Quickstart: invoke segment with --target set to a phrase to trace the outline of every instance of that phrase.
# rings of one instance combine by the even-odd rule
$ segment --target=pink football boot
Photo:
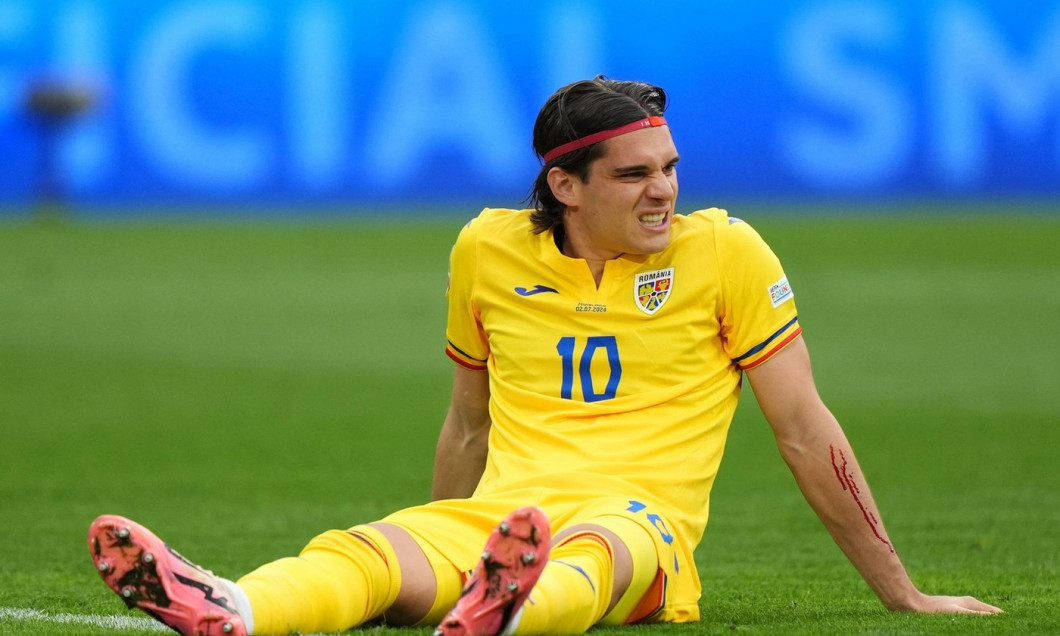
[[[528,598],[548,560],[550,545],[550,525],[545,513],[538,507],[523,507],[509,514],[491,534],[487,541],[481,558],[464,588],[460,599],[434,632],[434,636],[493,636],[501,632]]]
[[[246,630],[243,621],[236,611],[225,587],[211,572],[201,569],[170,548],[149,530],[134,522],[119,516],[105,515],[96,519],[89,528],[88,543],[93,561],[104,582],[121,597],[128,607],[140,609],[184,636],[246,636]]]

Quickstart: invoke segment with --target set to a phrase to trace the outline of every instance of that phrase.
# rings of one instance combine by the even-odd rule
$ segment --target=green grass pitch
[[[189,557],[232,579],[265,561],[293,554],[316,532],[372,519],[427,498],[435,436],[447,405],[451,362],[443,355],[447,251],[462,221],[404,219],[394,222],[187,222],[3,223],[0,231],[0,634],[157,634],[109,593],[92,568],[85,542],[87,525],[105,511],[130,516],[148,525]],[[929,592],[975,595],[1007,611],[991,618],[904,615],[886,612],[840,553],[796,491],[749,390],[736,418],[712,503],[711,522],[697,556],[704,587],[703,623],[597,631],[604,634],[929,634],[1060,633],[1060,248],[1060,215],[959,215],[926,209],[857,217],[799,215],[790,210],[732,210],[760,230],[784,262],[796,296],[820,391],[847,430],[878,501],[889,532],[915,581]],[[363,634],[429,634],[376,626]]]

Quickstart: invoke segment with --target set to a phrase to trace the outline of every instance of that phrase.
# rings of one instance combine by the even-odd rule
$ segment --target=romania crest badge
[[[655,313],[663,306],[670,296],[673,288],[674,274],[674,267],[665,269],[639,273],[635,276],[634,287],[634,297],[638,308],[647,314],[651,315]]]

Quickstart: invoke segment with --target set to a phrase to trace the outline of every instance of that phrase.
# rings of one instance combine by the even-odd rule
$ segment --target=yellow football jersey
[[[709,498],[740,391],[742,370],[760,364],[800,334],[793,294],[778,260],[752,227],[716,208],[673,217],[670,247],[657,254],[623,256],[607,262],[598,288],[585,260],[564,257],[550,233],[532,234],[528,210],[486,209],[462,230],[451,253],[447,354],[460,364],[489,372],[492,423],[487,466],[474,496],[492,497],[529,488],[556,489],[570,501],[620,497],[658,511],[671,522],[678,561],[670,606],[688,620],[698,618],[699,579],[691,556],[707,524]]]

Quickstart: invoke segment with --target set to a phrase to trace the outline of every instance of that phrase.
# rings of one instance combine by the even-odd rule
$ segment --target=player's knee
[[[613,565],[613,581],[612,594],[606,614],[601,622],[610,625],[623,624],[639,606],[655,579],[659,568],[658,554],[653,540],[647,530],[635,521],[622,516],[604,516],[583,524],[570,527],[557,535],[555,543],[561,543],[565,540],[580,533],[588,533],[594,535],[607,544],[611,552]]]
[[[659,573],[659,556],[654,540],[645,527],[625,517],[610,517],[600,521],[619,538],[623,549],[628,557],[628,570],[624,571],[624,586],[619,594],[617,588],[607,615],[600,622],[606,625],[616,625],[623,624],[639,613],[654,611],[655,607],[645,608],[644,602]]]
[[[633,576],[633,558],[630,551],[623,540],[612,530],[594,523],[584,523],[571,526],[558,533],[553,541],[554,547],[584,537],[595,541],[605,546],[610,556],[612,581],[612,592],[608,607],[608,612],[615,605],[628,588]]]
[[[399,527],[384,523],[368,524],[380,533],[390,545],[392,556],[398,563],[389,565],[398,568],[399,589],[395,600],[384,612],[384,618],[388,623],[396,625],[413,625],[424,619],[430,612],[434,605],[437,594],[436,578],[432,566],[423,551],[407,532]]]

